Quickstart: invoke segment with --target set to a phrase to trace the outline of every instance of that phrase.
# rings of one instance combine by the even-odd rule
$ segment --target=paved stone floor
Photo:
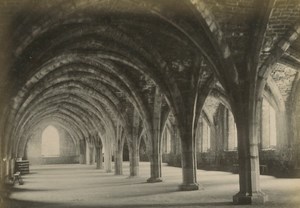
[[[105,207],[128,207],[139,208],[152,207],[156,208],[161,207],[181,207],[185,208],[200,207],[258,207],[256,206],[234,206],[232,203],[232,196],[238,192],[238,175],[225,172],[198,170],[198,180],[204,189],[198,191],[184,192],[178,191],[178,186],[181,181],[181,168],[163,166],[163,183],[150,184],[144,183],[149,176],[149,163],[140,163],[140,177],[128,178],[129,170],[128,163],[124,163],[124,176],[116,176],[111,173],[106,173],[102,170],[96,170],[94,165],[52,165],[31,167],[31,174],[24,176],[25,185],[16,185],[10,197],[11,200],[6,203],[6,208],[50,208],[73,207],[77,208],[82,207],[100,208]],[[263,191],[269,195],[269,202],[265,205],[260,207],[300,207],[300,179],[280,179],[269,176],[261,176],[261,184]]]

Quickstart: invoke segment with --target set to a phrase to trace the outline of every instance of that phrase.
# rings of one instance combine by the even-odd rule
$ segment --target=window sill
[[[237,152],[237,149],[233,149],[235,150],[224,150],[224,152]]]
[[[261,151],[276,151],[276,149],[274,148],[263,148],[265,149],[261,149]]]
[[[42,158],[57,158],[61,156],[58,155],[54,155],[56,156],[42,156]]]

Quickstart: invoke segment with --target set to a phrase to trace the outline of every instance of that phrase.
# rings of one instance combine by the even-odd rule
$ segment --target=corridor
[[[300,207],[298,196],[300,192],[300,0],[36,0],[0,0],[0,208],[7,195],[8,189],[12,188],[10,200],[6,208],[81,207],[233,207],[233,204],[257,207]],[[32,172],[24,177],[25,185],[12,185],[15,179],[28,172],[28,163]]]
[[[31,168],[31,174],[24,176],[25,185],[21,186],[17,185],[11,196],[11,201],[8,207],[15,208],[22,208],[79,207],[179,207],[232,207],[232,195],[238,191],[238,175],[225,172],[198,170],[197,173],[202,190],[186,192],[178,191],[178,185],[181,180],[181,169],[175,167],[163,166],[163,176],[164,182],[151,184],[145,182],[149,174],[149,163],[145,162],[140,162],[140,173],[141,177],[128,177],[129,173],[129,163],[125,162],[124,167],[124,175],[120,176],[116,176],[112,173],[105,173],[104,170],[95,169],[93,165],[81,165],[77,164],[63,165],[55,165],[35,166]],[[299,207],[300,199],[296,193],[300,193],[300,179],[281,179],[268,176],[261,176],[261,185],[270,200],[263,207]],[[251,207],[249,206],[235,206],[233,207]]]

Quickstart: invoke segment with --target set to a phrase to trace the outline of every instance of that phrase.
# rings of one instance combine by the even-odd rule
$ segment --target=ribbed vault
[[[11,158],[22,157],[33,132],[52,123],[67,132],[79,149],[93,145],[98,148],[105,146],[107,152],[121,153],[126,139],[131,159],[136,158],[141,139],[145,139],[152,168],[161,163],[161,139],[166,126],[172,134],[178,133],[181,141],[183,168],[183,189],[196,184],[195,134],[201,113],[212,123],[215,112],[220,104],[232,111],[239,133],[239,149],[240,165],[244,172],[240,172],[240,186],[242,194],[252,193],[256,186],[257,177],[250,174],[259,167],[258,160],[250,162],[253,158],[258,158],[258,150],[251,147],[257,144],[257,120],[261,114],[260,104],[263,96],[273,101],[281,112],[285,112],[293,98],[299,78],[300,55],[299,57],[300,12],[293,12],[290,19],[280,14],[281,25],[279,29],[276,19],[282,8],[282,0],[270,0],[264,1],[254,0],[246,1],[240,0],[233,4],[228,1],[204,0],[168,0],[162,1],[138,0],[65,0],[43,1],[25,0],[14,5],[1,6],[9,11],[7,15],[8,23],[0,26],[6,29],[9,42],[3,45],[10,53],[1,55],[8,60],[2,64],[7,68],[1,75],[1,79],[9,79],[0,85],[1,139],[1,156]],[[298,11],[300,4],[294,1],[288,1],[287,6]],[[151,171],[151,177],[157,173]],[[286,82],[282,77],[289,77]]]
[[[70,4],[63,1],[55,6],[56,10],[51,10],[52,4],[47,8],[42,5],[35,5],[32,9],[49,10],[47,19],[41,12],[32,12],[28,15],[26,7],[18,13],[16,20],[20,21],[15,29],[15,53],[14,76],[16,80],[13,89],[18,89],[24,85],[14,97],[8,123],[14,125],[9,125],[5,128],[6,136],[15,139],[14,143],[19,145],[21,137],[27,130],[32,129],[33,120],[41,120],[51,112],[72,119],[80,126],[84,124],[84,135],[96,129],[113,133],[117,119],[124,120],[120,107],[123,103],[128,101],[138,110],[146,129],[151,130],[151,105],[153,97],[153,88],[157,85],[161,88],[169,105],[176,115],[181,113],[185,108],[179,91],[186,91],[186,82],[182,77],[189,76],[190,71],[201,65],[203,69],[208,65],[203,65],[204,59],[198,60],[199,52],[204,52],[204,48],[199,51],[192,49],[193,41],[183,32],[181,27],[174,27],[175,21],[162,18],[161,12],[151,4],[145,5],[141,3],[124,1],[99,2],[96,8],[93,3],[89,4],[83,1],[73,2],[70,10]],[[142,12],[148,13],[139,22],[131,20],[140,17]],[[159,5],[163,10],[169,3]],[[186,48],[185,52],[176,50],[176,48]],[[18,31],[22,31],[23,36],[18,35]],[[203,81],[207,76],[205,71]],[[174,49],[166,47],[171,45]],[[208,52],[204,53],[208,58]],[[117,94],[123,94],[122,98]],[[168,53],[171,49],[173,54]],[[64,11],[68,7],[68,12]],[[26,142],[21,142],[24,146]]]

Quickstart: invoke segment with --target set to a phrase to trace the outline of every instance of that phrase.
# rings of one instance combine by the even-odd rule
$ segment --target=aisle
[[[204,189],[199,191],[185,192],[178,191],[178,186],[181,180],[181,168],[163,166],[164,182],[153,184],[144,183],[149,176],[149,163],[141,163],[140,168],[140,173],[141,177],[128,178],[128,163],[124,163],[124,176],[116,176],[111,173],[105,173],[104,170],[96,170],[95,166],[85,165],[54,165],[31,167],[32,173],[24,177],[25,184],[22,186],[17,185],[15,191],[11,196],[12,201],[7,208],[38,208],[51,207],[55,208],[60,207],[131,207],[215,207],[233,207],[231,201],[233,194],[237,193],[238,189],[238,175],[225,172],[209,171],[198,170],[198,178]],[[294,204],[296,200],[300,206],[300,199],[297,199],[300,192],[300,179],[278,179],[268,176],[262,176],[262,187],[269,195],[271,202],[267,203],[267,207],[300,207]],[[255,207],[253,206],[240,206],[243,207]]]

